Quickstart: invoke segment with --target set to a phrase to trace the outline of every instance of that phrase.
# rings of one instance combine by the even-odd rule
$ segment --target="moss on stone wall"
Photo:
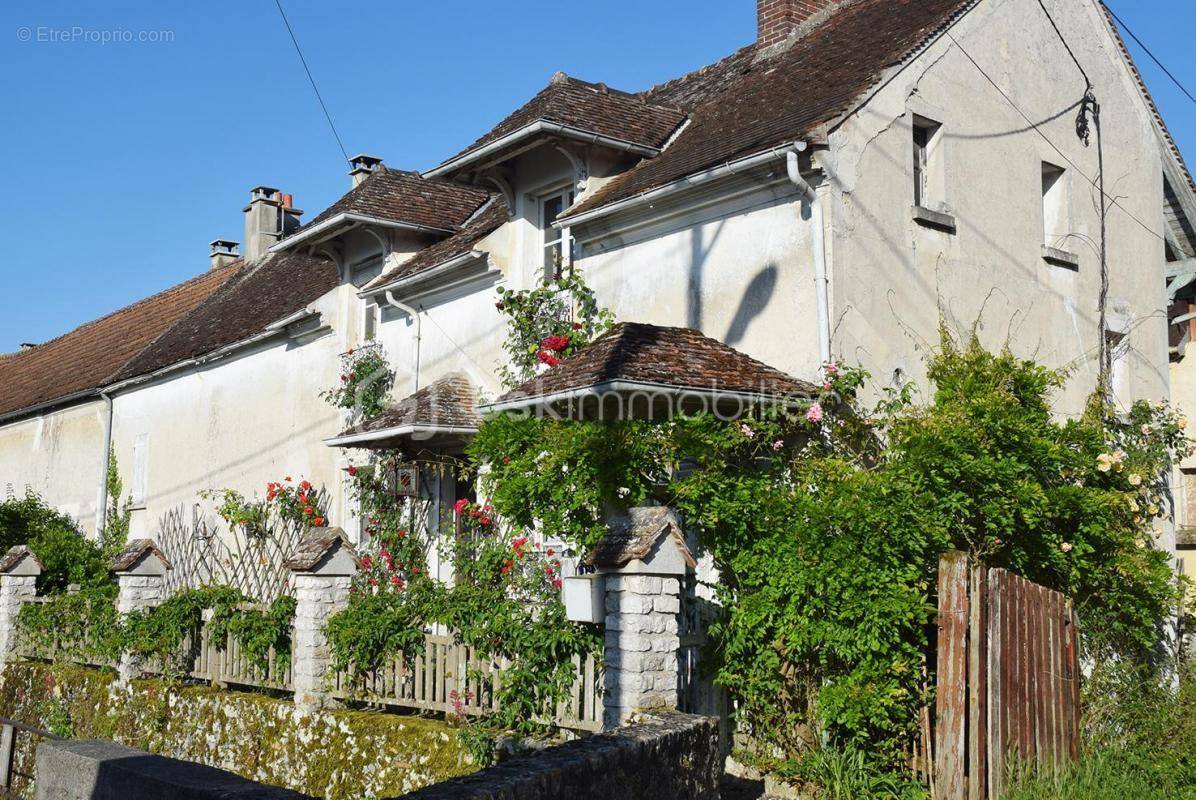
[[[291,702],[256,694],[218,690],[205,686],[170,686],[158,680],[141,680],[124,690],[117,685],[114,673],[80,667],[21,662],[7,665],[0,677],[0,715],[83,738],[110,739],[155,753],[223,768],[254,780],[336,800],[393,796],[475,770],[451,726],[439,720],[362,711],[301,712]],[[20,772],[32,772],[32,751],[28,737],[22,735],[17,767]]]

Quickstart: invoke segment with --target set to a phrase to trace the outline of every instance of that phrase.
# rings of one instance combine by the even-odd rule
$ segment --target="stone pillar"
[[[119,585],[115,609],[121,617],[133,612],[145,610],[161,604],[166,598],[166,573],[173,567],[151,539],[136,539],[129,542],[123,551],[114,558],[110,565]],[[119,668],[119,683],[124,686],[141,672],[140,660],[125,652],[121,657]]]
[[[651,709],[675,709],[678,702],[678,674],[680,582],[677,576],[611,573],[606,576],[604,664],[604,728],[609,730],[624,725],[633,712]]]
[[[347,604],[354,574],[357,570],[357,557],[341,528],[315,528],[301,542],[297,551],[288,561],[296,602],[294,633],[292,640],[292,679],[295,704],[307,708],[318,708],[329,704],[325,691],[331,678],[331,656],[324,628],[329,617]]]
[[[17,545],[10,549],[0,561],[0,667],[12,658],[16,642],[16,620],[23,604],[36,596],[36,580],[42,570],[42,563],[25,545]]]

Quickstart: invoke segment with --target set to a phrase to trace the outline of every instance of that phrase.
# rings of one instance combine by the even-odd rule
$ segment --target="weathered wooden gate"
[[[965,553],[949,552],[941,558],[939,572],[939,617],[934,755],[936,796],[940,800],[981,800],[1000,797],[1006,782],[1005,769],[1011,756],[1041,764],[1058,764],[1078,757],[1079,725],[1079,690],[1076,617],[1069,598],[1003,569],[969,565]]]

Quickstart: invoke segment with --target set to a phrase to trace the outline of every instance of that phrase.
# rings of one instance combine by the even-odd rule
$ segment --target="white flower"
[[[742,434],[746,437],[750,439],[754,437],[755,433],[746,423],[741,423],[740,428]]]
[[[631,490],[627,487],[619,487],[616,492],[618,496],[622,498],[628,496]]]
[[[1187,425],[1186,417],[1180,416],[1176,422],[1176,426],[1181,430],[1186,429]]]
[[[778,451],[783,448],[784,444],[783,440],[778,439],[773,443],[772,448],[774,451]]]
[[[1073,544],[1066,542],[1060,543],[1060,550],[1065,553],[1070,552],[1073,548]]]
[[[1140,429],[1143,435],[1150,435],[1152,432],[1152,427],[1148,424],[1143,424]]]
[[[1140,485],[1142,481],[1141,476],[1136,473],[1131,473],[1127,479],[1130,484],[1135,487]]]
[[[1108,453],[1102,453],[1097,456],[1097,470],[1103,472],[1108,472],[1111,468],[1114,462],[1114,458],[1112,454]]]

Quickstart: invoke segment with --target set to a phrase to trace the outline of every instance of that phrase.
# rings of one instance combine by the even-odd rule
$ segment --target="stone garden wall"
[[[530,757],[514,759],[471,776],[454,779],[407,794],[395,800],[627,800],[644,797],[653,800],[716,800],[722,767],[716,719],[668,712],[638,719],[619,730],[552,747]],[[302,800],[306,797],[248,782],[207,767],[156,757],[103,741],[44,742],[37,751],[38,773],[54,776],[38,786],[37,800],[94,800],[98,798],[137,797],[146,800],[227,800],[237,798],[260,800]]]
[[[259,694],[223,691],[203,686],[171,687],[157,680],[135,680],[126,688],[119,687],[115,673],[79,667],[10,662],[0,677],[0,714],[79,739],[107,739],[145,751],[221,768],[252,780],[334,800],[393,796],[474,771],[474,766],[460,745],[454,728],[439,720],[362,711],[312,711]],[[21,736],[16,756],[18,773],[32,774],[34,755],[29,736]],[[28,797],[27,787],[17,786],[18,793]]]

